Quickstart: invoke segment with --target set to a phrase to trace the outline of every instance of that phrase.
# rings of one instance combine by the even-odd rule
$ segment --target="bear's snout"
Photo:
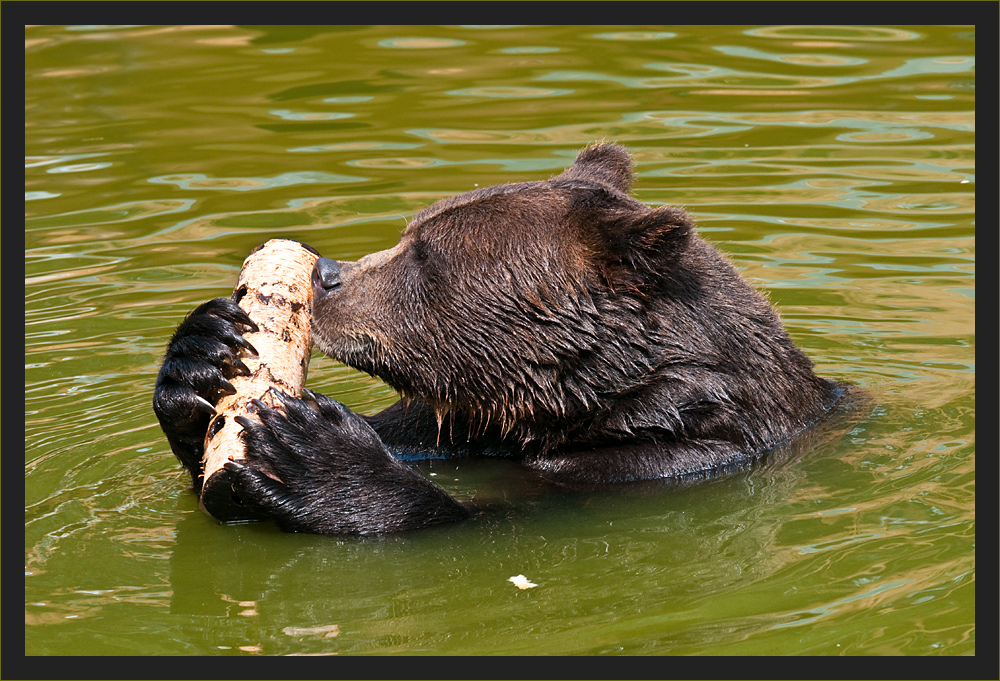
[[[340,266],[336,261],[326,258],[319,258],[315,264],[312,273],[311,278],[314,296],[317,298],[337,288],[341,285]]]

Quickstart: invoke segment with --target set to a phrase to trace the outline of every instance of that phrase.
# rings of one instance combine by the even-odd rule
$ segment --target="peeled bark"
[[[259,331],[243,334],[258,352],[258,357],[241,357],[252,374],[229,379],[237,393],[221,397],[215,408],[217,413],[208,427],[203,458],[204,478],[200,505],[204,511],[221,520],[239,520],[253,517],[233,495],[230,472],[223,468],[226,460],[245,460],[245,447],[240,435],[242,428],[234,419],[240,415],[257,420],[251,400],[258,399],[271,406],[277,406],[268,389],[273,387],[299,397],[305,381],[312,343],[311,326],[312,291],[311,274],[318,255],[308,247],[292,240],[274,239],[256,248],[245,261],[234,289],[233,299],[259,327]]]

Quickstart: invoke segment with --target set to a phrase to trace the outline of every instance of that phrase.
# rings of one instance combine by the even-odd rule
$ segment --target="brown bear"
[[[382,379],[403,396],[400,402],[375,416],[361,417],[332,399],[307,391],[301,400],[283,395],[284,409],[259,408],[260,422],[243,418],[248,462],[229,464],[235,492],[252,516],[273,518],[285,530],[335,534],[369,534],[403,530],[466,517],[470,510],[399,460],[474,455],[511,455],[552,482],[598,484],[692,476],[744,465],[818,421],[843,396],[847,386],[815,375],[811,361],[792,343],[769,302],[742,279],[725,257],[696,233],[688,213],[676,207],[650,208],[630,196],[633,162],[623,146],[599,142],[582,150],[571,167],[548,180],[492,186],[440,201],[415,215],[396,246],[349,263],[319,258],[313,272],[313,334],[317,346],[332,358]],[[238,353],[249,348],[239,332],[254,325],[230,300],[218,299],[196,309],[173,335],[158,380],[153,406],[175,454],[190,471],[197,487],[201,443],[214,402],[232,389],[226,378],[246,371]]]

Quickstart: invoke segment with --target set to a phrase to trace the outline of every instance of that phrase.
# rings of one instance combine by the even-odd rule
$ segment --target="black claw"
[[[317,411],[319,410],[319,404],[316,398],[316,393],[313,392],[307,389],[303,389],[302,401],[309,405],[311,408]]]
[[[249,352],[251,357],[255,359],[259,357],[259,353],[256,349],[251,343],[241,336],[239,336],[237,341],[236,341],[238,345]],[[254,330],[256,331],[256,327]]]
[[[217,412],[214,406],[209,402],[205,399],[200,396],[196,395],[195,397],[196,401],[196,408],[198,411],[206,413],[215,416]]]
[[[232,360],[232,368],[234,369],[233,374],[240,376],[248,376],[252,375],[252,371],[237,357]]]
[[[295,402],[295,398],[281,390],[271,386],[269,390],[281,403],[287,407],[291,407]]]
[[[257,425],[253,421],[243,415],[234,417],[235,422],[239,424],[245,430],[249,430],[253,429]]]

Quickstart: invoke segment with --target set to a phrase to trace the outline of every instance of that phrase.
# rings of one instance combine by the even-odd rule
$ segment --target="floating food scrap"
[[[312,627],[286,627],[281,630],[284,634],[295,637],[302,637],[318,635],[324,638],[333,638],[339,635],[339,627],[335,624]]]
[[[529,588],[536,587],[537,584],[530,582],[523,574],[511,577],[507,580],[511,582],[515,585],[520,589],[524,590]]]

